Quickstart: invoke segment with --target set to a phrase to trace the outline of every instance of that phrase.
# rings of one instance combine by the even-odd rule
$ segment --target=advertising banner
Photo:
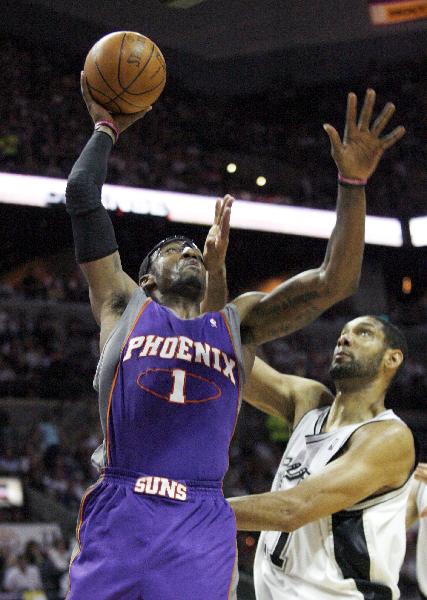
[[[369,0],[369,9],[371,21],[374,25],[382,25],[393,24],[403,22],[414,21],[422,19],[427,19],[427,0]]]

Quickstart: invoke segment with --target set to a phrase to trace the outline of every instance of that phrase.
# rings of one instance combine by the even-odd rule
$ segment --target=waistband
[[[145,495],[152,496],[157,496],[184,501],[195,497],[206,496],[223,496],[222,480],[192,480],[174,479],[160,475],[156,475],[130,471],[114,467],[106,467],[101,470],[102,480],[116,482],[131,488],[134,492]]]

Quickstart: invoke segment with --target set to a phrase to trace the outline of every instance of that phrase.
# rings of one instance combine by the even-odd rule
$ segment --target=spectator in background
[[[52,446],[58,446],[60,442],[58,428],[55,421],[59,421],[59,416],[58,411],[45,410],[42,415],[40,421],[38,425],[38,430],[41,436],[40,445],[41,450],[45,451]]]
[[[16,475],[18,476],[28,472],[29,466],[29,462],[27,458],[22,456],[11,444],[6,446],[3,450],[0,455],[0,473],[11,475]]]
[[[21,554],[6,568],[4,576],[3,584],[6,591],[15,592],[23,592],[27,591],[40,592],[38,600],[46,599],[43,589],[39,568],[34,564],[30,564],[25,556]]]
[[[52,546],[47,549],[47,555],[56,572],[57,580],[57,592],[61,598],[65,598],[68,590],[68,572],[70,557],[71,554],[64,541],[63,538],[57,538]]]

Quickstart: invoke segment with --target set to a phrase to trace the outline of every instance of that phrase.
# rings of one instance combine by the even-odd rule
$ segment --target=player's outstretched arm
[[[283,418],[291,427],[295,427],[304,414],[314,408],[332,403],[334,398],[331,392],[321,383],[313,380],[292,375],[283,374],[274,369],[258,357],[256,357],[253,368],[244,389],[243,394],[245,401],[264,412],[270,415]]]
[[[401,423],[392,421],[384,421],[367,425],[356,431],[350,439],[349,448],[343,455],[327,465],[320,473],[311,475],[291,490],[271,492],[228,499],[236,517],[237,529],[253,531],[281,531],[290,532],[311,522],[348,508],[373,495],[377,495],[400,487],[406,482],[414,465],[415,455],[413,436],[409,429]]]
[[[357,288],[360,275],[364,245],[365,200],[364,184],[376,169],[384,151],[398,141],[405,133],[404,127],[398,127],[387,135],[380,137],[395,110],[393,104],[389,103],[370,127],[376,92],[368,89],[358,122],[356,121],[357,101],[355,94],[348,94],[346,123],[342,142],[335,128],[328,124],[323,125],[331,141],[331,152],[339,171],[339,180],[337,202],[337,221],[321,266],[298,275],[276,288],[272,293],[266,295],[249,310],[240,307],[240,299],[235,300],[242,317],[242,341],[246,344],[258,344],[288,334],[303,327],[311,322],[332,305],[354,293]]]
[[[230,222],[231,208],[235,198],[227,195],[222,199],[217,199],[215,207],[215,215],[214,222],[209,231],[204,245],[203,259],[206,270],[206,292],[205,297],[201,305],[201,312],[218,311],[224,307],[228,299],[228,291],[225,261],[229,240]]]
[[[85,77],[82,72],[81,79],[82,94],[89,113],[95,125],[95,130],[73,167],[68,180],[66,192],[66,208],[71,217],[75,247],[76,257],[88,281],[92,310],[97,321],[101,326],[101,338],[106,332],[106,327],[116,320],[123,310],[137,285],[122,269],[113,227],[107,212],[101,202],[101,190],[106,177],[108,158],[117,135],[147,113],[149,109],[136,114],[112,116],[108,111],[94,101],[89,93]],[[105,121],[111,125],[101,124]]]

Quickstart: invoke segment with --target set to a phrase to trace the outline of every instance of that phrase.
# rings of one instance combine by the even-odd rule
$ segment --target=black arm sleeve
[[[108,158],[113,144],[108,134],[101,132],[95,132],[89,140],[75,164],[68,179],[66,191],[66,209],[71,218],[77,263],[82,263],[97,260],[114,253],[118,248],[112,223],[107,211],[101,203],[101,190],[106,178]]]

